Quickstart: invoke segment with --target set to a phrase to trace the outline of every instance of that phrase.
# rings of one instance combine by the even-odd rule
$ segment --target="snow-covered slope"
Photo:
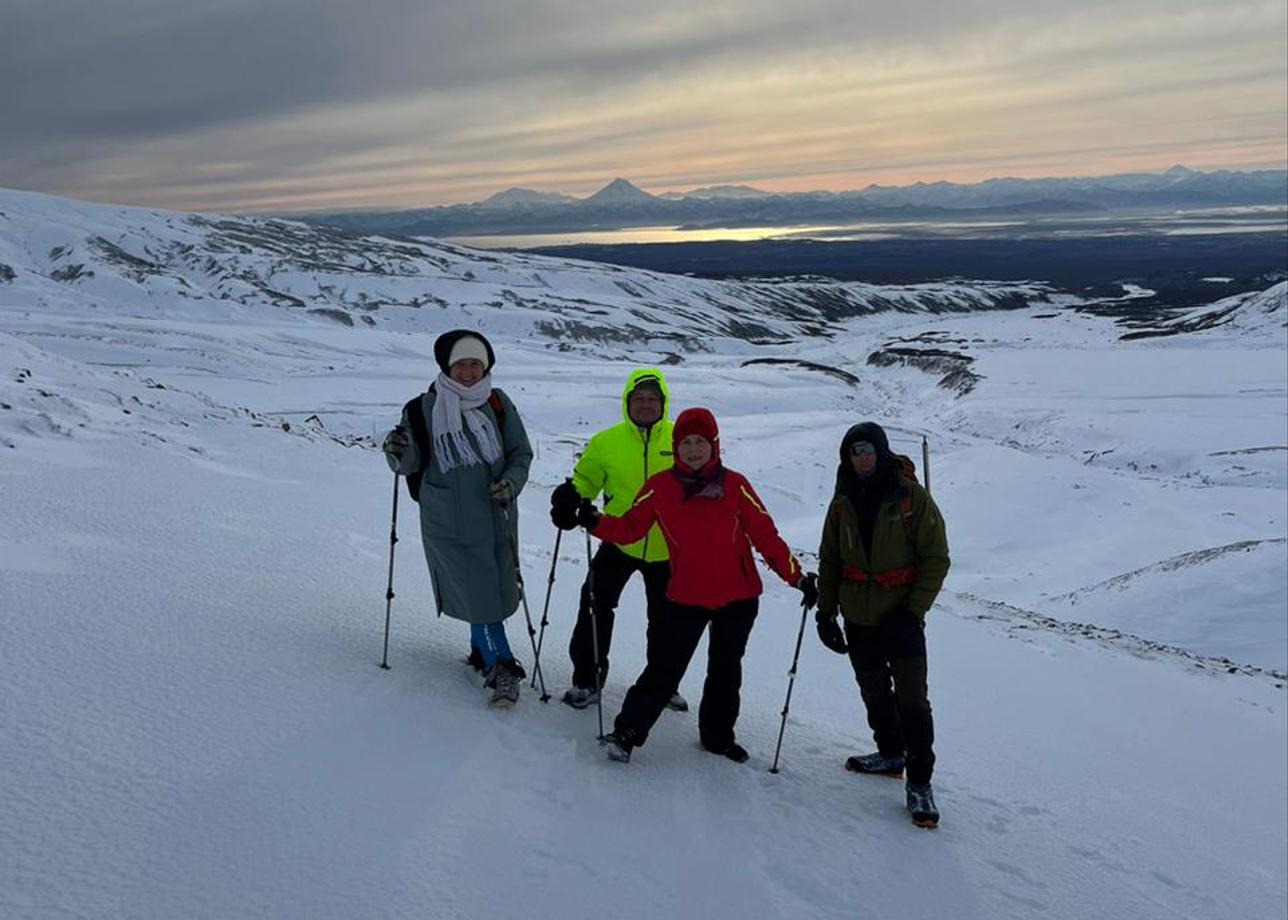
[[[1217,337],[1231,336],[1241,339],[1264,334],[1271,342],[1282,338],[1284,328],[1288,325],[1288,282],[1282,282],[1265,291],[1246,293],[1223,299],[1211,305],[1177,311],[1175,315],[1160,323],[1151,323],[1124,336],[1128,339],[1145,338],[1186,333],[1208,332]]]
[[[1284,718],[1288,604],[1288,371],[1282,326],[1124,341],[1111,321],[1046,304],[1001,312],[931,313],[925,290],[814,286],[905,308],[813,314],[792,286],[722,284],[418,244],[345,238],[289,242],[290,225],[132,212],[26,196],[4,197],[0,257],[15,275],[0,288],[0,917],[176,918],[555,917],[1001,918],[1282,917],[1288,908],[1288,726]],[[522,553],[534,620],[539,619],[554,539],[544,509],[586,436],[619,417],[619,385],[634,362],[666,363],[676,406],[709,405],[721,419],[727,462],[752,478],[789,541],[811,559],[844,427],[875,417],[920,464],[920,437],[930,440],[930,485],[948,520],[955,566],[928,626],[943,827],[921,833],[902,814],[899,784],[845,774],[843,758],[871,746],[849,666],[806,633],[778,775],[769,773],[800,615],[791,591],[771,581],[747,653],[740,737],[753,759],[741,767],[700,751],[694,715],[667,714],[629,767],[608,764],[594,740],[594,714],[541,703],[528,690],[516,711],[490,712],[460,659],[467,641],[460,623],[435,619],[408,503],[401,503],[389,673],[379,670],[392,480],[371,438],[431,376],[433,336],[456,323],[485,329],[498,347],[497,382],[516,399],[538,452],[521,504]],[[587,551],[579,534],[561,540],[542,663],[552,692],[569,680],[565,650]],[[643,590],[629,586],[620,608],[605,713],[610,719],[643,661]],[[949,389],[936,362],[867,363],[890,349],[935,349],[968,358],[973,386]],[[564,339],[542,321],[551,302],[594,329],[648,329],[640,338]],[[741,317],[781,344],[754,345],[723,326],[703,335],[703,316]],[[936,291],[935,302],[980,306],[983,285]],[[499,294],[536,274],[550,286],[522,303]],[[125,268],[94,236],[160,268]],[[352,327],[309,312],[325,302],[359,320]],[[681,689],[697,700],[701,654]],[[303,309],[274,304],[275,292],[304,300]],[[521,612],[510,636],[526,645]],[[80,263],[80,278],[50,276]]]
[[[143,318],[162,312],[234,319],[264,315],[263,306],[310,316],[324,322],[419,331],[461,321],[464,316],[484,330],[556,340],[565,346],[586,341],[621,355],[643,342],[689,352],[709,348],[712,338],[754,343],[783,342],[836,331],[838,319],[887,311],[935,313],[1023,307],[1035,303],[1068,302],[1043,284],[981,283],[970,285],[923,284],[897,287],[818,281],[777,284],[732,283],[694,279],[569,260],[479,252],[441,243],[349,235],[338,230],[285,221],[196,215],[87,204],[35,194],[0,190],[0,295],[37,305],[62,301],[118,309]]]

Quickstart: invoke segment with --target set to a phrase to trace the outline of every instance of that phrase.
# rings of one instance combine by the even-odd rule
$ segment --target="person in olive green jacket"
[[[629,509],[646,478],[673,465],[671,441],[672,423],[668,417],[669,392],[662,372],[655,368],[641,368],[630,373],[622,392],[622,422],[593,435],[579,458],[571,478],[552,493],[552,520],[559,526],[559,497],[575,491],[573,507],[583,498],[592,499],[603,493],[605,513],[619,517]],[[643,576],[647,603],[647,643],[652,646],[668,608],[664,593],[670,576],[667,546],[655,524],[643,540],[619,547],[604,541],[594,556],[586,583],[582,585],[578,616],[569,647],[573,665],[572,686],[564,695],[563,702],[579,710],[596,702],[595,632],[592,628],[589,596],[593,581],[599,660],[599,687],[606,678],[616,608],[626,583],[636,571]],[[683,711],[688,705],[677,692],[668,706]]]
[[[848,758],[845,766],[853,772],[901,776],[907,768],[907,804],[915,823],[933,828],[939,819],[930,784],[934,764],[932,715],[927,689],[927,666],[924,621],[944,582],[950,563],[944,521],[929,493],[909,475],[889,448],[887,436],[878,424],[867,422],[851,427],[842,439],[835,495],[827,511],[819,552],[817,628],[820,639],[830,650],[849,655],[878,751]],[[836,619],[839,611],[844,620],[844,634]]]

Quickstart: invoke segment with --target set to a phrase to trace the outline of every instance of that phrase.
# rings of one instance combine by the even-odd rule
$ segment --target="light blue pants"
[[[479,649],[486,667],[490,670],[498,660],[508,660],[513,658],[504,627],[504,621],[488,624],[471,624],[471,639],[473,646]]]

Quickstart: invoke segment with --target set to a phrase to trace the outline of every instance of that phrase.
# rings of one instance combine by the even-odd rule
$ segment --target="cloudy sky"
[[[1282,0],[729,0],[645,3],[599,0],[0,0],[0,186],[113,202],[190,209],[246,211],[408,207],[476,200],[513,185],[583,195],[622,175],[654,193],[720,183],[749,183],[768,190],[840,189],[928,180],[975,181],[994,176],[1090,175],[1184,164],[1194,168],[1283,167],[1288,156],[1288,5]]]

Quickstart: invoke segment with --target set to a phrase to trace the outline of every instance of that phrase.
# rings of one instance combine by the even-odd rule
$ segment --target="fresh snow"
[[[1031,306],[988,311],[993,289],[745,286],[398,241],[309,238],[307,255],[280,242],[294,225],[135,211],[1,192],[0,199],[0,353],[0,917],[138,918],[635,917],[1275,918],[1288,912],[1288,743],[1283,672],[1288,669],[1288,375],[1284,285],[1233,305],[1232,320],[1168,336],[1123,341],[1123,328],[1026,287]],[[769,774],[800,616],[794,593],[771,576],[747,653],[739,738],[753,758],[738,766],[699,749],[695,714],[667,714],[629,766],[608,763],[595,741],[595,716],[525,695],[514,711],[491,712],[463,658],[466,627],[435,617],[411,503],[401,494],[389,671],[380,670],[392,479],[371,438],[431,376],[433,336],[458,324],[483,329],[498,348],[497,382],[515,398],[538,453],[520,505],[522,554],[533,620],[540,620],[554,538],[546,503],[588,435],[620,417],[620,386],[631,366],[664,361],[677,408],[701,403],[718,414],[728,464],[753,480],[786,537],[811,566],[841,433],[855,420],[877,418],[921,467],[921,436],[931,445],[930,485],[947,518],[954,566],[928,627],[942,828],[930,833],[910,826],[897,781],[846,774],[844,757],[871,747],[852,673],[806,629],[778,775]],[[568,682],[567,644],[587,554],[584,535],[562,537],[541,663],[555,698]],[[632,583],[620,607],[604,716],[610,720],[643,662],[643,589]],[[922,369],[868,367],[867,355],[889,345],[942,348],[974,358],[975,387],[960,397]],[[834,319],[818,311],[822,289],[868,305]],[[575,309],[575,328],[540,324],[550,301]],[[535,275],[548,287],[520,303],[504,295]],[[701,693],[701,650],[681,689],[695,704]],[[527,647],[522,611],[509,624],[515,649]],[[608,333],[627,324],[649,332],[639,342]],[[816,365],[743,365],[753,355]],[[751,338],[736,335],[741,290]],[[816,367],[854,374],[854,386]]]

